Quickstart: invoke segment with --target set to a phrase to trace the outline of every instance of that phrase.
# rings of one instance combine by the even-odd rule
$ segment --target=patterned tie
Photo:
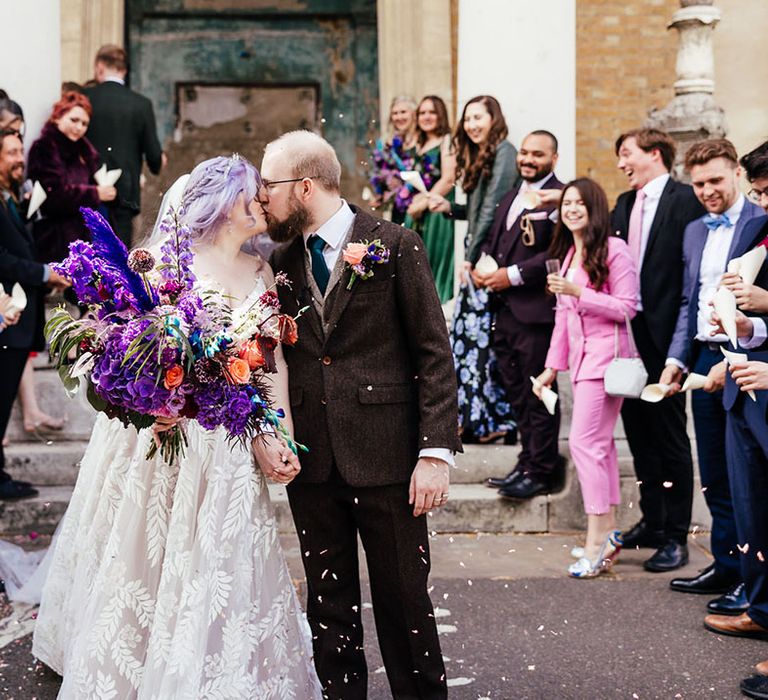
[[[636,199],[630,214],[628,233],[628,245],[637,265],[638,269],[641,267],[642,262],[641,258],[642,232],[643,204],[647,194],[641,189],[637,191]]]
[[[324,296],[325,294],[330,277],[330,273],[324,258],[323,253],[326,243],[320,236],[312,233],[307,242],[307,247],[310,252],[312,272],[319,289]]]
[[[726,214],[715,215],[710,213],[703,217],[703,222],[709,231],[714,231],[721,227],[730,228],[734,225]]]

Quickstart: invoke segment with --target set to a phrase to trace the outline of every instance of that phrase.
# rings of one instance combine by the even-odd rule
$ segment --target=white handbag
[[[625,319],[630,349],[630,357],[620,357],[620,352],[618,322],[615,326],[615,348],[614,357],[606,370],[604,377],[604,386],[606,394],[617,397],[630,398],[639,398],[647,382],[648,374],[638,354],[635,344],[629,317],[625,314]]]

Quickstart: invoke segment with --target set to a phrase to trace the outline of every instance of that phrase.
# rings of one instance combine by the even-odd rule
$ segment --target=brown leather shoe
[[[732,636],[768,640],[768,630],[754,622],[745,612],[737,617],[722,615],[709,615],[704,618],[704,627],[709,630],[720,634]]]
[[[757,663],[755,667],[756,672],[760,675],[768,676],[768,660]]]

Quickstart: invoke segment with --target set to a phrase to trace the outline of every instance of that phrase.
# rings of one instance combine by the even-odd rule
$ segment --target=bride
[[[310,632],[291,581],[280,546],[264,474],[254,467],[254,454],[239,444],[228,441],[223,427],[210,433],[191,420],[186,428],[189,443],[185,455],[169,466],[159,456],[145,460],[153,431],[138,432],[99,413],[70,503],[53,544],[34,637],[33,654],[64,677],[58,698],[79,699],[276,698],[317,699],[323,696],[313,665]],[[265,213],[257,200],[261,181],[253,165],[238,156],[208,159],[193,170],[184,190],[182,221],[193,230],[194,271],[200,285],[218,289],[229,298],[234,316],[273,283],[272,273],[266,262],[240,251],[245,242],[266,230]],[[254,441],[253,451],[265,474],[286,484],[299,472],[298,460],[277,437]],[[278,351],[278,373],[272,377],[275,405],[285,408],[287,427],[292,430],[287,393],[287,368]]]

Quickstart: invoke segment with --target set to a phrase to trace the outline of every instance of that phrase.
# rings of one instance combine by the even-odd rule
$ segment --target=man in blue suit
[[[741,348],[747,350],[748,362],[733,364],[725,378],[724,405],[727,412],[726,443],[729,477],[741,555],[741,570],[748,600],[747,611],[737,617],[707,615],[704,624],[707,629],[724,635],[768,639],[768,479],[768,426],[766,422],[768,407],[768,283],[768,263],[764,263],[753,285],[745,285],[737,274],[723,275],[722,283],[733,291],[740,309],[749,314],[737,313],[737,330]],[[741,159],[752,187],[750,197],[768,212],[768,141]],[[737,258],[757,246],[768,243],[768,216],[752,219],[745,227],[731,257]],[[768,661],[763,661],[756,666],[758,674],[742,681],[741,690],[750,697],[768,699]],[[755,392],[756,401],[751,400],[746,394],[747,390]]]
[[[707,604],[710,612],[737,616],[746,610],[747,600],[741,580],[737,544],[737,533],[726,464],[726,413],[723,407],[723,392],[716,385],[721,384],[724,371],[722,348],[727,348],[728,340],[723,333],[712,336],[711,309],[710,304],[729,260],[733,255],[749,222],[763,213],[762,209],[746,199],[739,189],[741,171],[736,150],[730,141],[718,139],[695,143],[686,154],[685,165],[691,176],[694,193],[707,211],[706,215],[687,225],[683,241],[684,276],[682,297],[675,330],[667,355],[666,365],[658,381],[673,386],[673,394],[679,390],[682,374],[688,371],[709,377],[707,391],[693,392],[692,405],[702,489],[712,517],[711,545],[714,562],[696,577],[674,579],[669,583],[672,590],[702,594],[724,594]]]

